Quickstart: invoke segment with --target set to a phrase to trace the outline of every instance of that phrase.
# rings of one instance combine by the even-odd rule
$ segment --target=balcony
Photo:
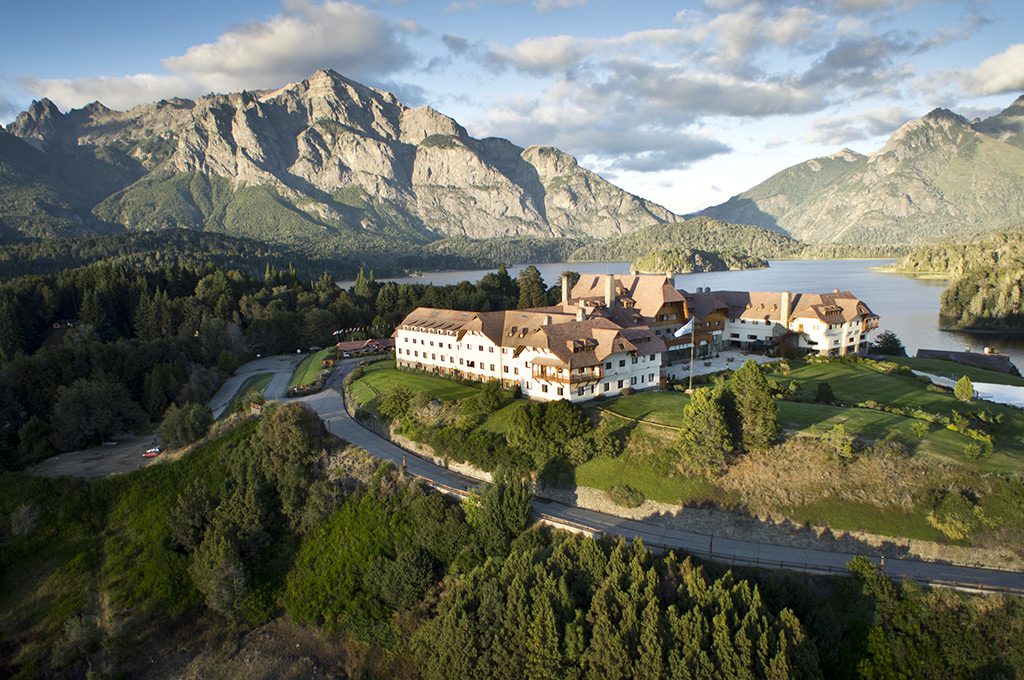
[[[602,365],[581,368],[569,369],[559,366],[539,364],[535,362],[532,365],[532,377],[537,380],[549,382],[557,382],[565,384],[574,384],[600,381],[604,374]]]

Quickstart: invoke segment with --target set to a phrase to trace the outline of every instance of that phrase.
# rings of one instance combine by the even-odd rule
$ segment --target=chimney
[[[577,308],[576,315],[576,320],[581,321],[585,320],[585,310],[583,305],[581,300],[581,302]]]
[[[544,326],[548,326],[552,324],[554,318],[550,315],[545,315],[544,320]]]
[[[610,308],[613,306],[615,299],[615,276],[608,274],[605,279],[605,303],[606,307]]]
[[[780,321],[781,325],[788,328],[790,317],[790,313],[791,295],[789,291],[784,291],[781,293],[780,312]]]
[[[569,278],[567,274],[563,274],[561,278],[561,298],[563,306],[567,305],[569,301]]]

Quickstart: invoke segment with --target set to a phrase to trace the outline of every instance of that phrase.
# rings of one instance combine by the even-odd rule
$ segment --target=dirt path
[[[30,473],[46,477],[72,476],[86,478],[98,478],[132,471],[153,463],[155,459],[143,458],[142,454],[156,443],[156,436],[151,434],[117,438],[118,446],[99,446],[83,450],[65,453],[49,458],[29,469]]]

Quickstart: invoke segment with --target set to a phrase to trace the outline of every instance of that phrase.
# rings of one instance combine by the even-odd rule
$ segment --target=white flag
[[[694,319],[692,317],[690,321],[673,333],[675,338],[679,338],[685,335],[692,333],[694,323]]]

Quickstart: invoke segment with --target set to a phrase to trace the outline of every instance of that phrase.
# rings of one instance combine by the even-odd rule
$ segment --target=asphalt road
[[[534,511],[540,518],[588,533],[603,533],[641,539],[651,548],[679,549],[698,556],[732,564],[770,568],[783,568],[810,573],[849,573],[845,565],[857,555],[851,553],[817,550],[723,538],[668,528],[640,521],[623,518],[544,499],[534,498]],[[449,490],[464,492],[480,485],[478,481],[442,467],[410,453],[358,424],[345,411],[341,394],[341,380],[354,365],[354,361],[342,365],[329,382],[328,390],[302,399],[318,412],[331,432],[378,457],[405,466],[408,472]],[[884,571],[892,577],[934,585],[950,586],[980,591],[1024,594],[1024,574],[1014,572],[909,559],[887,558],[882,565]],[[880,564],[879,557],[870,557],[872,562]]]
[[[283,397],[295,367],[308,355],[304,354],[290,355],[265,357],[245,364],[238,369],[235,374],[228,378],[210,401],[209,405],[215,419],[219,418],[246,380],[256,375],[266,373],[275,374],[264,393],[265,397],[269,400],[279,399]]]

